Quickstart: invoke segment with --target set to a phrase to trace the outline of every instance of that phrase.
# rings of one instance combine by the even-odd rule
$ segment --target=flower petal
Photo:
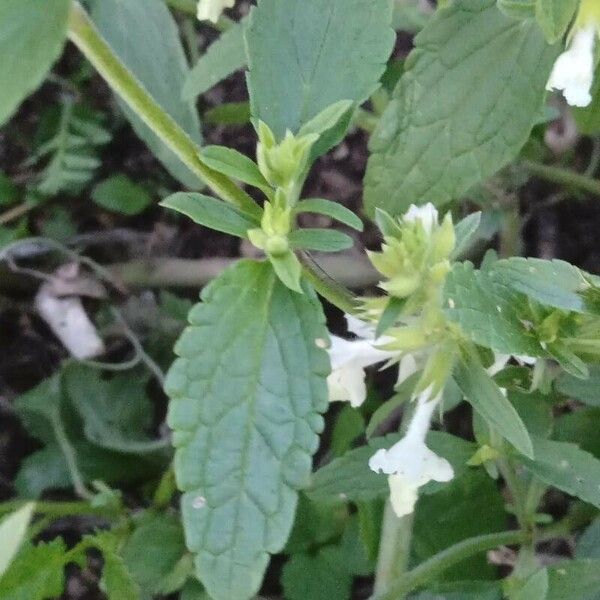
[[[390,475],[388,479],[388,483],[390,490],[390,501],[395,514],[400,518],[412,513],[418,498],[418,487],[413,486],[400,475]]]
[[[592,99],[591,90],[593,84],[594,68],[594,47],[597,33],[595,25],[591,24],[587,27],[577,30],[573,37],[572,42],[568,50],[564,52],[559,56],[554,65],[546,87],[549,90],[561,90],[569,104],[573,106],[584,107],[590,104]]]
[[[432,203],[428,203],[421,206],[411,205],[403,218],[404,222],[413,223],[420,221],[426,233],[431,234],[433,230],[434,226],[438,225],[438,212]]]
[[[366,398],[365,371],[361,368],[351,364],[339,368],[332,371],[327,380],[330,402],[339,401],[349,401],[352,407],[358,407],[362,405]]]

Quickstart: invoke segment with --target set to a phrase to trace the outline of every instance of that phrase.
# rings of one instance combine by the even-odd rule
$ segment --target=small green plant
[[[516,205],[494,206],[488,181],[510,181],[510,166],[599,195],[597,180],[531,160],[548,116],[548,91],[560,90],[587,132],[599,133],[600,85],[596,71],[600,10],[597,0],[450,0],[423,14],[411,0],[261,0],[236,24],[222,13],[234,4],[228,0],[172,1],[167,3],[225,30],[191,70],[173,17],[163,0],[95,0],[88,11],[76,0],[4,0],[0,7],[0,120],[5,121],[44,79],[69,39],[115,93],[124,116],[183,191],[160,187],[154,194],[119,171],[97,178],[99,149],[113,138],[95,116],[64,99],[55,128],[25,165],[40,166],[36,192],[51,197],[92,186],[89,197],[107,211],[137,216],[159,197],[160,205],[208,228],[243,240],[262,259],[240,259],[205,286],[194,307],[166,293],[144,315],[151,333],[143,345],[104,290],[56,293],[56,303],[83,294],[103,302],[98,325],[134,350],[134,359],[122,365],[68,359],[53,375],[14,401],[14,411],[41,447],[25,459],[14,482],[18,498],[0,505],[0,600],[39,600],[63,594],[65,565],[86,566],[89,549],[103,554],[101,589],[111,600],[178,596],[183,599],[248,600],[260,592],[272,555],[287,555],[280,578],[263,593],[270,597],[310,600],[369,597],[373,600],[428,599],[591,600],[600,594],[598,407],[600,403],[600,278],[564,261],[514,256]],[[335,201],[305,196],[306,181],[316,162],[359,126],[371,135],[364,185],[364,219]],[[248,103],[211,109],[217,122],[250,122],[256,135],[255,159],[225,146],[203,144],[196,96],[241,67],[247,68]],[[382,244],[355,260],[375,273],[376,286],[358,297],[317,265],[323,256],[348,250],[368,219],[376,225]],[[79,514],[96,515],[103,523],[69,548],[60,537],[39,543],[38,535],[54,518]],[[539,559],[542,544],[587,527],[572,558],[550,564]],[[391,56],[399,24],[420,30],[401,70]],[[36,241],[91,267],[100,281],[122,292],[109,271],[55,242]],[[568,514],[555,520],[544,501],[549,490],[573,497]],[[344,313],[348,334],[329,332],[321,298]],[[161,387],[170,398],[165,426],[154,427],[152,396]],[[486,228],[497,219],[502,253],[480,251]],[[368,378],[372,366],[394,371],[386,397]],[[485,553],[509,546],[510,568],[499,574]],[[325,216],[344,229],[301,226],[306,213]],[[49,490],[72,488],[79,499],[59,502],[38,499]],[[463,436],[448,432],[445,423],[454,409],[463,410]],[[15,189],[1,178],[0,207],[15,203]],[[144,510],[131,510],[124,483],[144,498]],[[14,263],[18,241],[0,248],[0,258]],[[480,205],[482,211],[460,211],[467,198]],[[358,577],[365,587],[352,596]]]

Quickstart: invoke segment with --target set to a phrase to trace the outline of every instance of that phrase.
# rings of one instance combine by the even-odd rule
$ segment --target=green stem
[[[370,600],[399,600],[403,598],[409,593],[418,588],[423,586],[456,564],[477,554],[485,552],[504,545],[520,544],[527,540],[527,534],[522,531],[507,531],[505,532],[483,535],[467,539],[439,553],[430,559],[422,563],[393,582],[384,593],[374,594]]]
[[[396,516],[389,500],[385,505],[375,578],[374,589],[375,594],[382,594],[390,588],[391,583],[399,578],[406,572],[410,556],[410,552],[414,515],[410,514],[400,518]]]
[[[233,181],[211,169],[201,161],[198,147],[173,119],[163,110],[118,58],[100,34],[86,12],[77,0],[73,0],[69,18],[69,38],[79,49],[111,87],[200,180],[205,182],[220,197],[234,204],[247,213],[260,218],[261,210],[248,194],[235,185]]]
[[[304,274],[318,293],[332,304],[349,314],[357,314],[359,307],[358,299],[348,290],[330,277],[317,264],[308,253],[300,252],[298,257],[304,268]]]
[[[69,501],[63,502],[41,501],[35,501],[35,513],[45,515],[49,517],[58,518],[75,515],[83,515],[107,517],[115,517],[119,515],[114,509],[92,506],[90,502],[84,501]],[[0,503],[0,515],[11,513],[23,507],[28,501],[14,500]]]
[[[564,168],[547,165],[531,161],[523,161],[523,164],[530,173],[542,179],[555,183],[580,190],[600,197],[600,181]]]

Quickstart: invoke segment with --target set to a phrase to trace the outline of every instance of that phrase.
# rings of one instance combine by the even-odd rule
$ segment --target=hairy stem
[[[414,514],[410,514],[400,518],[395,515],[389,499],[385,505],[380,544],[375,577],[374,594],[381,594],[388,590],[391,584],[405,573],[409,563]]]
[[[173,119],[162,109],[119,59],[100,34],[86,12],[77,0],[73,0],[69,20],[69,38],[78,48],[110,86],[137,114],[201,181],[205,182],[219,197],[234,204],[247,213],[260,217],[260,209],[248,194],[235,185],[233,181],[211,169],[201,161],[198,147]]]
[[[483,535],[467,539],[452,546],[419,565],[391,583],[386,591],[372,596],[370,600],[400,600],[414,590],[424,585],[454,565],[470,557],[493,549],[499,546],[523,543],[527,540],[527,534],[522,531],[509,531],[505,532]]]
[[[586,175],[580,174],[564,168],[547,165],[531,161],[522,161],[525,168],[532,174],[547,181],[583,191],[600,197],[600,181],[592,178]]]
[[[109,517],[116,517],[119,513],[113,509],[108,507],[100,507],[92,506],[90,502],[84,501],[66,501],[62,502],[42,501],[35,501],[35,513],[44,515],[54,518],[60,518],[65,516],[78,515],[83,515]],[[11,513],[21,508],[29,501],[14,500],[0,503],[0,515]]]

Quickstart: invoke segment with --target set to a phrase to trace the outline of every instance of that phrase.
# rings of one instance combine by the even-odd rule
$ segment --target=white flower
[[[453,469],[448,461],[432,452],[425,444],[425,439],[430,426],[432,415],[441,398],[441,394],[430,400],[430,388],[418,395],[416,409],[405,436],[388,450],[380,449],[369,459],[369,467],[376,472],[382,472],[389,475],[388,481],[390,489],[390,500],[395,513],[399,517],[412,513],[418,497],[418,489],[430,481],[446,482],[451,480],[454,475]]]
[[[427,234],[431,234],[435,225],[436,227],[439,222],[438,210],[430,203],[421,206],[411,205],[402,220],[407,223],[415,223],[420,220],[424,230]]]
[[[594,73],[594,47],[597,34],[596,24],[592,23],[575,31],[569,48],[559,56],[555,63],[546,87],[547,91],[562,90],[568,103],[573,106],[584,107],[589,105],[592,99],[591,91]]]
[[[329,351],[332,372],[328,378],[329,396],[330,401],[349,401],[353,407],[358,407],[366,400],[365,368],[392,358],[396,353],[382,350],[376,347],[377,344],[386,343],[386,338],[375,339],[375,329],[371,326],[350,315],[346,315],[349,330],[359,337],[355,340],[348,340],[335,336],[331,336],[331,344]]]
[[[235,0],[199,0],[197,10],[197,18],[202,21],[208,20],[216,24],[225,8],[231,8],[234,6]]]

